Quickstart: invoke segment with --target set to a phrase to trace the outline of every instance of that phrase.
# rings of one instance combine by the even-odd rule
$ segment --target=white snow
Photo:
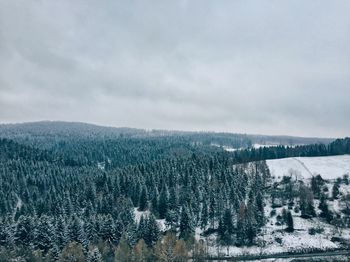
[[[141,218],[141,216],[147,217],[150,213],[149,211],[139,211],[138,208],[134,208],[134,214],[135,222],[139,223]]]
[[[223,149],[228,152],[233,152],[238,150],[242,150],[244,148],[234,148],[229,146],[223,145],[223,146],[218,144],[212,143],[211,142],[211,146],[218,147]]]
[[[278,178],[282,178],[284,176],[294,176],[300,179],[308,179],[315,175],[319,174],[325,179],[335,179],[341,177],[345,174],[350,174],[350,155],[342,155],[338,156],[314,157],[300,157],[280,159],[270,160],[266,161],[271,173],[272,177]]]
[[[147,210],[145,211],[139,211],[138,208],[134,208],[134,214],[135,222],[138,223],[140,222],[141,216],[147,217],[150,213],[151,212]],[[166,222],[165,224],[165,219],[158,219],[156,220],[160,230],[162,231],[166,231],[167,229]]]
[[[232,152],[243,149],[241,148],[234,148],[227,146],[223,146],[223,149],[228,152]]]
[[[251,146],[256,149],[267,147],[273,147],[281,145],[279,144],[260,144],[256,143]]]
[[[98,169],[105,170],[105,162],[98,162],[97,165]]]

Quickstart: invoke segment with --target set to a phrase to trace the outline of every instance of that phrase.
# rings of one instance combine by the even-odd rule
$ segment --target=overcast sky
[[[174,0],[145,1],[91,0],[0,0],[0,122],[16,122],[46,120],[60,120],[90,122],[104,125],[185,130],[207,130],[251,133],[333,137],[350,136],[350,0],[344,0],[283,0],[200,0],[196,1]]]

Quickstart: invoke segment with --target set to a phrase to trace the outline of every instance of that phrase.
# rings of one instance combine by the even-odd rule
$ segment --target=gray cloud
[[[80,0],[74,1],[24,0],[0,1],[0,122],[34,121],[43,119],[81,121],[120,126],[193,130],[204,130],[312,136],[349,136],[350,94],[350,20],[348,13],[350,2],[346,0],[327,1],[279,0],[195,1],[112,1]]]

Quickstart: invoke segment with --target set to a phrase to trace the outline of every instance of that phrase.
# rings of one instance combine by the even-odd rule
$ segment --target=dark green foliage
[[[114,220],[110,214],[106,216],[101,216],[98,218],[102,220],[101,221],[99,231],[99,235],[102,239],[103,240],[111,244],[117,244],[119,240],[118,227],[114,221]]]
[[[311,189],[313,193],[316,198],[319,198],[321,193],[321,189],[324,184],[324,182],[321,176],[319,175],[315,176],[314,175],[311,179]]]
[[[193,218],[189,208],[187,207],[189,206],[185,206],[182,208],[180,220],[180,225],[179,229],[180,233],[180,238],[184,239],[186,240],[190,238],[194,232]]]
[[[286,224],[287,226],[286,231],[289,232],[293,232],[294,230],[294,224],[292,215],[290,211],[287,211],[285,221],[286,219]]]
[[[169,194],[168,189],[166,185],[164,185],[161,191],[158,202],[158,211],[159,217],[160,219],[164,219],[166,216],[168,210],[169,204]]]
[[[320,198],[319,209],[321,210],[320,217],[325,218],[328,223],[330,223],[331,222],[333,218],[333,214],[332,213],[329,209],[327,202],[326,196],[323,193]]]
[[[45,254],[52,248],[55,240],[54,237],[54,229],[53,227],[51,218],[44,215],[39,220],[34,232],[34,247],[40,250]]]
[[[28,245],[32,243],[34,236],[34,222],[32,218],[33,217],[21,216],[20,216],[17,222],[17,226],[16,228],[14,238],[15,236],[15,242],[20,245]]]
[[[233,244],[235,239],[234,237],[235,229],[232,213],[231,213],[230,209],[226,209],[223,216],[220,220],[219,222],[218,233],[218,238],[220,243],[227,246]]]
[[[138,233],[139,239],[143,239],[145,242],[149,247],[153,246],[157,242],[160,237],[160,231],[154,215],[150,215],[146,217],[142,216],[141,217],[138,228]]]
[[[160,231],[154,215],[150,214],[147,221],[147,231],[144,241],[145,239],[145,243],[149,246],[154,246],[160,237]]]
[[[339,192],[340,194],[339,189],[339,183],[335,183],[333,186],[332,191],[332,198],[334,199],[338,199],[339,197]]]
[[[237,238],[236,243],[238,246],[245,245],[252,245],[258,229],[254,215],[254,211],[252,206],[246,206],[242,204],[238,215],[237,228]]]
[[[167,226],[169,226],[169,230],[175,232],[177,228],[179,220],[179,214],[177,210],[171,210],[167,212],[166,219],[165,218]]]
[[[300,193],[299,191],[300,197],[300,203],[301,217],[306,218],[311,218],[316,216],[315,210],[314,207],[314,199],[313,195],[311,191],[308,187],[302,185],[300,188]]]
[[[139,210],[141,211],[145,211],[148,207],[148,194],[146,186],[143,186],[142,189],[141,194],[139,200]]]
[[[316,227],[311,227],[313,228],[309,228],[308,231],[308,232],[310,235],[321,234],[324,232],[324,228],[318,227],[314,228]]]

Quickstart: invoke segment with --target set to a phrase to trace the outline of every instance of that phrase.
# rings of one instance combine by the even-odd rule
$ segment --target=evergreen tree
[[[138,239],[142,239],[145,240],[147,233],[147,227],[148,227],[147,223],[147,219],[142,215],[139,222],[138,229]]]
[[[208,225],[209,219],[208,207],[207,206],[205,201],[202,206],[201,215],[201,220],[200,227],[202,230],[206,229],[207,225]]]
[[[8,228],[6,224],[4,223],[5,222],[0,220],[0,246],[4,246],[7,245],[8,236],[7,232],[7,228]]]
[[[300,191],[300,203],[301,217],[306,218],[310,218],[315,216],[316,215],[313,202],[313,195],[310,189],[304,186],[301,186]]]
[[[88,251],[89,243],[90,243],[89,238],[88,240],[84,227],[85,226],[81,223],[80,222],[78,233],[78,242],[82,245],[84,253],[84,255],[87,255]]]
[[[45,254],[52,248],[53,244],[53,237],[55,234],[50,218],[45,215],[41,216],[35,228],[34,235],[34,247],[40,250]]]
[[[286,222],[287,226],[286,231],[289,232],[293,232],[294,230],[294,224],[292,215],[290,211],[287,211],[286,216]]]
[[[158,207],[158,211],[159,217],[160,219],[164,219],[168,210],[169,200],[169,193],[166,185],[164,185],[159,197]]]
[[[237,244],[240,245],[251,245],[253,242],[257,232],[256,221],[254,215],[254,211],[253,211],[251,206],[246,206],[242,204],[238,215],[237,226]]]
[[[20,216],[17,222],[17,225],[14,237],[15,237],[15,242],[19,244],[26,245],[32,244],[33,238],[34,223],[31,217],[24,216]]]
[[[158,212],[159,205],[158,207],[159,201],[159,196],[158,189],[155,187],[153,191],[153,196],[151,200],[151,210],[154,215],[158,216],[159,215]]]
[[[332,194],[332,198],[334,199],[338,199],[339,197],[339,192],[340,194],[339,189],[339,185],[340,184],[336,183],[333,185]]]
[[[134,247],[136,244],[138,240],[138,230],[137,226],[135,222],[133,222],[129,224],[126,230],[125,237],[127,242],[130,247]]]
[[[170,229],[170,231],[175,232],[178,225],[179,215],[177,211],[178,210],[169,210],[166,215],[166,220],[165,218],[166,224]]]
[[[158,225],[154,216],[155,215],[150,214],[147,220],[147,232],[145,236],[144,237],[145,243],[150,247],[155,245],[159,238],[160,234],[159,226]]]
[[[79,217],[75,215],[76,216],[73,216],[69,223],[69,237],[71,241],[79,242],[80,232],[81,234],[82,223]]]
[[[218,234],[219,243],[224,245],[227,246],[227,255],[229,255],[229,246],[233,244],[235,239],[234,238],[235,229],[234,227],[232,214],[230,210],[231,209],[226,209],[223,216],[219,221]]]
[[[320,217],[325,218],[327,222],[331,222],[331,221],[333,217],[332,212],[329,210],[326,198],[327,197],[323,194],[322,194],[320,199],[319,208],[321,210]]]
[[[179,202],[178,189],[174,187],[171,187],[170,190],[169,201],[169,205],[168,205],[170,210],[177,211],[179,207]]]
[[[87,257],[87,261],[90,262],[102,262],[102,256],[98,248],[94,248],[91,250],[89,250]]]
[[[86,238],[89,242],[93,242],[96,238],[97,233],[93,224],[90,219],[89,219],[85,221],[83,227],[84,233],[85,231]]]
[[[65,221],[63,217],[59,217],[56,223],[55,229],[56,233],[56,243],[59,249],[63,249],[66,245],[68,243],[69,237],[67,226]]]
[[[60,257],[60,250],[58,246],[57,247],[56,243],[54,243],[52,248],[51,249],[49,254],[50,260],[55,261],[59,261]]]
[[[102,220],[100,226],[100,231],[99,233],[102,239],[110,244],[114,244],[118,241],[116,233],[116,226],[113,219],[111,215],[109,213],[109,215],[102,217]]]
[[[180,238],[186,240],[190,238],[193,234],[194,233],[194,229],[192,217],[189,209],[188,206],[183,206],[182,208],[180,220],[180,229],[179,227],[180,233]]]
[[[139,211],[145,211],[148,207],[148,195],[146,186],[143,186],[142,189],[140,196],[139,203]]]

